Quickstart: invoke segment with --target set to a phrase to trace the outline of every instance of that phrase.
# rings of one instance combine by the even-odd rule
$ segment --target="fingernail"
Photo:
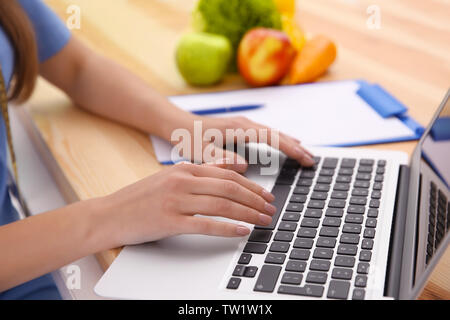
[[[275,196],[271,193],[265,189],[262,190],[262,195],[264,199],[265,199],[269,202],[273,202],[275,200]]]
[[[306,165],[312,165],[310,166],[314,165],[315,162],[314,161],[307,153],[306,155],[305,153],[304,158],[306,161]]]
[[[264,208],[266,212],[272,215],[275,214],[276,210],[276,207],[266,202]]]
[[[236,233],[239,235],[244,236],[250,233],[250,230],[247,228],[242,226],[238,226],[236,229]]]
[[[272,222],[272,218],[270,216],[263,214],[259,214],[259,218],[260,224],[264,225],[268,225]]]

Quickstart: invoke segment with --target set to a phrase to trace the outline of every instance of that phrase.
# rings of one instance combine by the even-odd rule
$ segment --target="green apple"
[[[201,32],[193,32],[185,34],[180,40],[176,52],[176,61],[178,69],[185,80],[192,85],[201,86],[212,85],[222,80],[228,68],[232,55],[232,47],[230,41],[224,36]]]

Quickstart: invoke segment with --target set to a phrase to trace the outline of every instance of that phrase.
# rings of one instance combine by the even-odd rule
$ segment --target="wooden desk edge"
[[[80,200],[76,193],[66,178],[63,172],[50,151],[39,131],[36,127],[31,116],[28,112],[25,107],[20,107],[15,110],[26,130],[35,147],[42,158],[47,168],[53,177],[62,195],[67,203],[73,203]],[[103,270],[106,271],[124,247],[116,248],[96,253],[96,259]],[[447,292],[435,284],[430,281],[428,282],[418,299],[424,300],[435,299],[441,299],[446,296]]]

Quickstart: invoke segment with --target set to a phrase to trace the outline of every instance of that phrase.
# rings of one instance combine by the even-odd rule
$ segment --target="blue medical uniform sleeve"
[[[35,31],[38,50],[39,61],[42,62],[50,58],[60,51],[67,43],[71,37],[71,33],[60,18],[41,0],[18,0],[31,21]]]

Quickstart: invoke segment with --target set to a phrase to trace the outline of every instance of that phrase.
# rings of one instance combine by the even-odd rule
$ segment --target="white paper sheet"
[[[412,137],[416,134],[395,117],[384,119],[363,100],[356,93],[360,85],[355,81],[341,81],[298,86],[290,86],[274,87],[192,95],[176,96],[169,98],[173,103],[185,110],[199,110],[230,106],[257,104],[264,104],[263,108],[255,110],[220,114],[213,117],[230,117],[242,115],[252,120],[279,130],[300,140],[304,145],[321,146],[331,146],[335,145],[368,143],[375,141]],[[161,162],[171,161],[171,145],[156,137],[151,137],[157,158]]]

